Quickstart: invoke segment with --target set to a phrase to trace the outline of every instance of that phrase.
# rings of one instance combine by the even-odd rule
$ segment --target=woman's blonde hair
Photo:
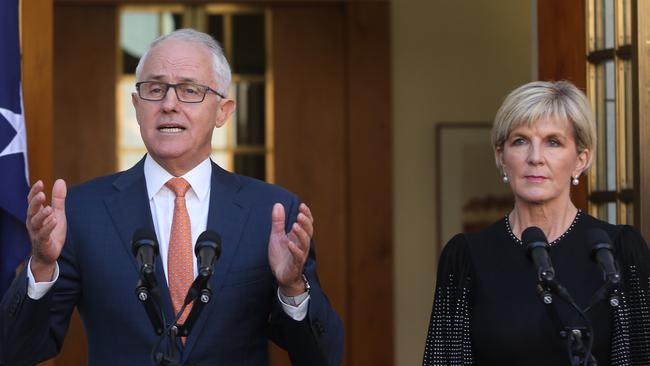
[[[493,149],[502,148],[510,133],[515,129],[524,124],[531,126],[541,119],[553,119],[570,123],[573,129],[578,154],[587,149],[591,152],[585,170],[589,168],[592,162],[596,147],[596,130],[594,113],[588,100],[584,93],[568,81],[549,82],[545,81],[535,81],[519,87],[511,92],[506,98],[497,112],[491,134],[491,140]],[[497,167],[501,169],[501,162],[496,158]]]

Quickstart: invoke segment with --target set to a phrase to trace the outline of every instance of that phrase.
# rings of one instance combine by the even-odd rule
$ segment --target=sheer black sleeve
[[[435,294],[425,347],[423,365],[474,365],[473,358],[470,331],[471,324],[472,268],[467,239],[464,234],[458,234],[446,245],[439,261]]]
[[[646,243],[638,231],[629,226],[623,226],[619,232],[614,244],[623,280],[620,288],[621,306],[615,308],[613,318],[614,331],[612,337],[612,346],[611,359],[612,365],[650,365],[650,312],[649,305],[650,293],[649,289],[650,273],[650,253]]]

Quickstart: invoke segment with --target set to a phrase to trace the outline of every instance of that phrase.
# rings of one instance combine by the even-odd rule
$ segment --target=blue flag
[[[27,198],[29,187],[27,165],[26,135],[22,102],[20,61],[18,0],[1,0],[0,5],[0,296],[7,290],[14,276],[16,268],[26,257],[31,249],[25,225],[27,205]]]

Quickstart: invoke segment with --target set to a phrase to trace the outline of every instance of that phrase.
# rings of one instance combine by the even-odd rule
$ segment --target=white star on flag
[[[23,114],[17,114],[8,109],[0,108],[0,113],[10,124],[17,133],[12,140],[0,153],[0,157],[7,155],[18,153],[22,153],[23,155],[25,170],[25,177],[27,182],[29,182],[28,171],[27,158],[26,135],[24,116]],[[21,101],[22,99],[22,89],[21,91]],[[21,104],[21,110],[24,110]]]

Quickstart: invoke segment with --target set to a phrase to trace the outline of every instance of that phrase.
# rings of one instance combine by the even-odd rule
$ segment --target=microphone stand
[[[572,366],[597,366],[597,361],[591,352],[593,344],[593,338],[594,334],[592,325],[585,313],[589,308],[583,311],[575,302],[568,291],[552,276],[544,276],[540,275],[536,289],[541,299],[554,322],[559,324],[559,337],[567,340],[567,351]],[[584,321],[586,325],[583,327],[563,325],[556,310],[552,305],[554,301],[553,294],[556,294],[569,305],[575,309],[578,314]]]
[[[212,297],[212,291],[209,284],[206,278],[206,281],[199,285],[199,294],[198,299],[196,298],[191,299],[190,301],[194,301],[192,308],[187,318],[183,324],[178,326],[178,335],[184,337],[188,337],[196,322],[200,315],[203,310],[204,306],[211,301]],[[199,277],[195,281],[199,281]]]
[[[154,330],[157,335],[161,335],[163,330],[164,316],[160,303],[161,303],[160,294],[155,276],[155,270],[153,265],[146,263],[142,263],[140,269],[139,274],[140,279],[136,287],[135,292],[137,298],[143,305]]]
[[[161,336],[152,351],[152,359],[155,366],[190,366],[192,365],[180,363],[176,361],[176,349],[178,337],[188,337],[193,327],[207,303],[211,302],[212,296],[212,291],[209,284],[209,280],[211,273],[207,274],[200,274],[196,279],[188,291],[184,304],[176,316],[172,324],[169,325],[164,332],[156,332]],[[183,324],[178,324],[178,321],[188,305],[194,301],[191,311]],[[166,355],[162,352],[156,352],[160,344],[165,337],[168,337],[169,345]],[[154,330],[158,329],[154,325]]]

